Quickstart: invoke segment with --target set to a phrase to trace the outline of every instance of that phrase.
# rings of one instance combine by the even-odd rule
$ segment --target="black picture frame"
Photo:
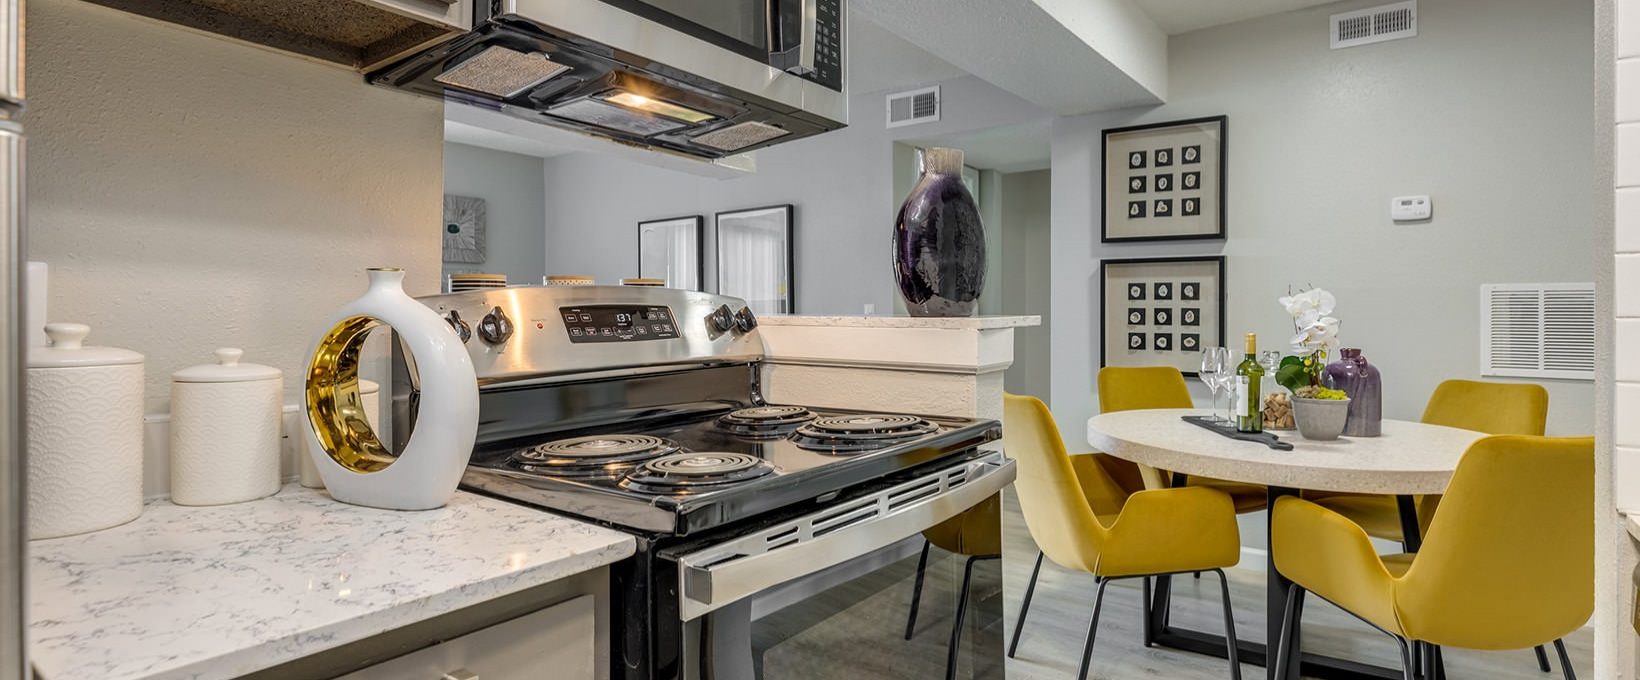
[[[639,233],[637,252],[638,265],[637,270],[639,278],[654,278],[650,273],[646,272],[643,265],[642,236],[645,227],[649,225],[692,222],[696,255],[694,264],[696,284],[691,290],[704,291],[706,287],[705,274],[705,239],[704,216],[698,214],[640,221],[636,225]]]
[[[1104,129],[1101,135],[1100,219],[1101,243],[1119,243],[1222,240],[1227,238],[1227,203],[1228,116],[1220,115]],[[1217,184],[1216,218],[1209,221],[1215,228],[1210,232],[1129,236],[1111,235],[1111,208],[1116,207],[1129,219],[1160,219],[1153,211],[1133,213],[1126,190],[1118,197],[1111,197],[1110,181],[1113,176],[1113,164],[1122,179],[1119,186],[1128,187],[1128,174],[1140,173],[1157,174],[1157,164],[1151,163],[1137,167],[1131,166],[1127,151],[1115,159],[1110,158],[1111,136],[1129,133],[1163,130],[1170,128],[1188,128],[1217,124],[1217,164],[1202,164],[1200,144],[1184,144],[1174,147],[1163,147],[1171,151],[1167,164],[1159,166],[1162,173],[1201,172],[1199,185]],[[1216,203],[1196,198],[1190,210],[1170,210],[1166,217],[1196,217],[1214,208]],[[1195,148],[1195,161],[1186,161],[1183,150]],[[1149,150],[1147,156],[1153,159],[1155,150]],[[1198,190],[1176,189],[1177,192],[1200,191]],[[1187,197],[1178,192],[1181,203]]]
[[[1211,304],[1215,305],[1213,326],[1181,327],[1180,319],[1175,318],[1172,325],[1158,331],[1168,333],[1189,333],[1195,340],[1198,350],[1186,350],[1181,336],[1178,348],[1171,351],[1181,359],[1188,354],[1190,363],[1180,362],[1173,363],[1187,378],[1199,377],[1199,349],[1212,346],[1223,346],[1226,340],[1225,309],[1226,303],[1227,259],[1221,256],[1196,256],[1141,258],[1113,258],[1101,260],[1099,270],[1099,368],[1109,366],[1108,345],[1109,334],[1115,332],[1125,343],[1131,343],[1131,336],[1158,332],[1135,328],[1128,323],[1114,323],[1109,316],[1114,311],[1117,321],[1125,322],[1134,309],[1133,302],[1126,302],[1126,283],[1120,292],[1123,303],[1113,310],[1107,304],[1110,292],[1112,268],[1129,265],[1178,264],[1197,264],[1206,263],[1215,265],[1214,294],[1200,304],[1198,308]],[[1178,301],[1160,301],[1178,314]],[[1153,343],[1146,343],[1147,347],[1140,349],[1153,349]],[[1202,281],[1192,277],[1200,287]]]
[[[714,213],[714,226],[717,294],[738,296],[736,291],[725,290],[724,277],[732,265],[726,262],[723,254],[725,233],[723,226],[724,219],[754,213],[773,211],[783,211],[783,236],[785,244],[785,283],[784,310],[775,311],[761,310],[754,307],[753,311],[760,314],[796,314],[795,225],[795,204],[778,204],[719,212]],[[748,304],[756,304],[755,300],[748,300]]]

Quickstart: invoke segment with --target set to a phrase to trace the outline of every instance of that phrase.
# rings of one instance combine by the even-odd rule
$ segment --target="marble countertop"
[[[509,503],[461,492],[443,509],[420,512],[378,510],[340,504],[324,493],[292,484],[271,498],[234,505],[189,508],[151,500],[139,520],[106,531],[30,543],[30,629],[33,661],[44,680],[225,679],[256,671],[615,562],[635,552],[632,536]]]
[[[770,315],[757,317],[760,324],[770,326],[808,326],[894,328],[921,328],[967,330],[981,330],[1036,326],[1041,324],[1041,316],[920,317],[900,316],[824,316],[802,315]]]

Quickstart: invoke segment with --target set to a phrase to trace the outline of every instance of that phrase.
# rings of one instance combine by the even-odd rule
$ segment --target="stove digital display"
[[[560,312],[570,341],[576,343],[618,342],[680,338],[671,310],[663,306],[600,305],[560,307]]]

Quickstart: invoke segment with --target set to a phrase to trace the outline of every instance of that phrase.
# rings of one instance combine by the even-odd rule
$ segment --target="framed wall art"
[[[704,246],[704,218],[698,215],[639,222],[638,227],[639,262],[638,273],[639,278],[664,279],[666,287],[691,290],[701,290],[704,282],[703,254]]]
[[[1101,366],[1173,366],[1191,378],[1199,372],[1201,350],[1224,345],[1225,257],[1219,256],[1103,260],[1100,266],[1100,352]]]
[[[480,264],[485,262],[487,242],[486,231],[486,201],[480,198],[446,195],[444,199],[443,261],[453,263]]]
[[[793,228],[795,211],[792,204],[717,213],[715,217],[717,274],[718,294],[743,298],[753,312],[759,314],[795,314],[795,293]]]
[[[1101,242],[1122,242],[1221,239],[1226,237],[1225,202],[1227,116],[1219,116],[1103,130],[1102,144]]]

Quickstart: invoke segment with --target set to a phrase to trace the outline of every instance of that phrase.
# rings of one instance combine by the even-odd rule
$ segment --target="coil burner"
[[[805,449],[841,454],[855,453],[882,448],[937,432],[939,427],[924,419],[913,416],[889,414],[862,414],[816,418],[796,430],[795,440],[798,446]]]
[[[669,455],[647,461],[632,470],[621,482],[622,487],[630,490],[661,494],[697,493],[754,479],[773,473],[776,469],[763,459],[748,454],[717,452],[689,452]]]
[[[739,436],[756,438],[785,436],[802,424],[814,419],[815,415],[809,409],[798,406],[787,406],[765,405],[736,410],[719,418],[718,425],[726,431]]]
[[[525,470],[554,476],[573,477],[617,476],[644,461],[679,452],[680,446],[674,441],[647,435],[609,434],[557,440],[518,450],[512,454],[513,462]]]

